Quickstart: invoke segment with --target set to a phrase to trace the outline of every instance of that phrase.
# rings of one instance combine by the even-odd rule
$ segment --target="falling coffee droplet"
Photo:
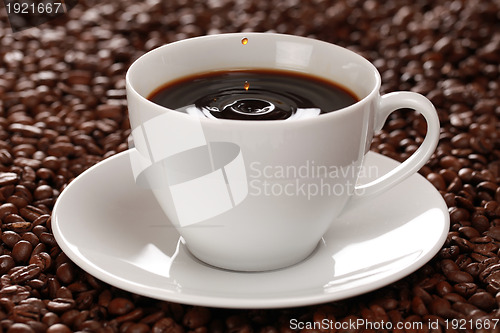
[[[246,37],[241,40],[242,45],[246,45],[248,42],[248,37],[247,39]]]
[[[245,90],[248,91],[250,86],[249,82],[247,81],[245,81],[244,86]]]

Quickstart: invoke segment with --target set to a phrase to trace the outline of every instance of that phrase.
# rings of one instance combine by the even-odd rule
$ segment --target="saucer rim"
[[[150,286],[130,280],[123,276],[119,276],[95,264],[87,258],[79,253],[78,249],[68,241],[62,231],[59,219],[57,215],[59,207],[67,194],[71,192],[70,188],[96,170],[117,159],[123,158],[130,153],[126,150],[108,158],[87,169],[74,179],[61,193],[53,208],[52,215],[52,230],[58,245],[72,261],[85,271],[108,284],[133,293],[159,300],[175,302],[184,304],[235,309],[252,308],[268,309],[275,308],[284,308],[313,305],[328,302],[335,301],[368,293],[386,286],[399,280],[418,270],[437,254],[446,238],[450,226],[448,210],[445,203],[438,191],[421,175],[417,173],[409,177],[416,177],[427,184],[428,190],[432,191],[434,195],[439,194],[441,211],[445,212],[442,231],[439,239],[434,246],[403,269],[399,269],[395,272],[389,274],[384,278],[379,278],[375,281],[355,291],[348,289],[337,291],[333,294],[325,291],[305,293],[306,289],[301,289],[302,295],[276,298],[252,298],[247,296],[238,298],[225,296],[197,295],[191,292],[178,292],[163,289],[164,294],[158,295],[158,287]],[[371,151],[367,153],[378,159],[384,159],[389,163],[400,163],[388,157]],[[240,274],[260,274],[266,272],[254,272],[250,273],[236,272]]]

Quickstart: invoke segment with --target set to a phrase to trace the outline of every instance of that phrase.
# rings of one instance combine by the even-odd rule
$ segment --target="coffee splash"
[[[213,119],[251,120],[284,120],[313,117],[340,109],[355,103],[358,99],[350,92],[332,82],[300,73],[274,70],[237,70],[231,71],[212,72],[193,76],[169,84],[160,88],[148,98],[159,105],[195,116]]]

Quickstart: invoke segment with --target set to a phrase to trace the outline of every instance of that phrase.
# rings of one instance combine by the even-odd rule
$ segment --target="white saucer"
[[[169,223],[152,195],[146,190],[136,187],[130,166],[128,152],[123,152],[100,163],[81,174],[61,194],[53,210],[52,228],[58,244],[71,260],[98,279],[125,290],[153,298],[188,304],[233,308],[265,308],[303,306],[351,297],[377,289],[400,279],[420,268],[438,252],[445,240],[449,227],[449,214],[442,197],[431,184],[417,173],[385,194],[359,202],[350,202],[334,230],[330,229],[314,253],[301,263],[285,269],[268,272],[244,273],[222,270],[207,265],[199,261],[188,252],[177,232]],[[382,172],[392,169],[398,162],[378,154],[369,152],[364,166],[375,166]]]

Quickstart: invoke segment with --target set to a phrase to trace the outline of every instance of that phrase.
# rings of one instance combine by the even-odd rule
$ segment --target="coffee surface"
[[[341,109],[358,101],[357,97],[351,92],[337,84],[326,80],[300,73],[269,70],[236,70],[205,73],[187,77],[176,81],[170,82],[158,88],[148,98],[159,105],[190,114],[210,118],[245,120],[280,120],[311,117]]]

